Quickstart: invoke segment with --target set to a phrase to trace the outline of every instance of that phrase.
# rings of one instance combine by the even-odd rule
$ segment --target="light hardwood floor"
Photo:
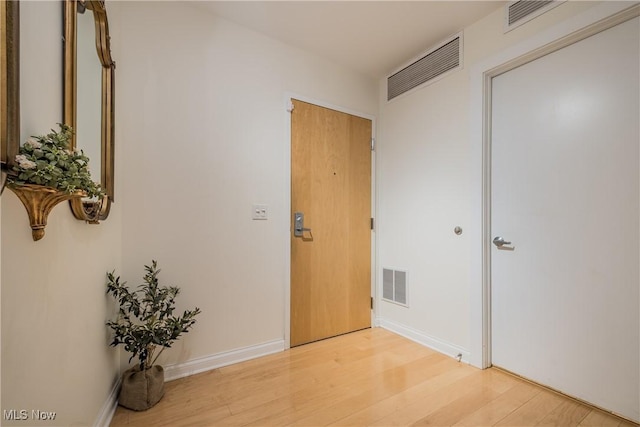
[[[281,426],[290,425],[313,426],[390,426],[409,425],[466,426],[529,426],[536,425],[559,426],[631,426],[635,425],[495,369],[481,370],[471,367],[383,329],[374,328],[306,345],[280,353],[225,367],[167,383],[165,396],[156,406],[145,412],[134,412],[118,407],[111,426]]]

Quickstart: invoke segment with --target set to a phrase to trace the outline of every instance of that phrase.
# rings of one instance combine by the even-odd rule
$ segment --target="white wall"
[[[283,343],[285,326],[285,291],[289,278],[287,244],[289,237],[289,143],[284,93],[291,92],[368,114],[377,113],[377,82],[216,17],[197,5],[174,2],[121,2],[120,7],[122,49],[117,59],[117,125],[124,137],[117,148],[124,154],[117,173],[125,182],[125,191],[118,197],[123,207],[123,262],[122,277],[134,285],[141,281],[144,264],[156,259],[163,270],[159,281],[183,288],[177,304],[183,310],[197,305],[203,310],[193,330],[161,357],[165,366],[272,341]],[[268,204],[269,220],[251,221],[251,203]]]
[[[108,3],[113,55],[116,61],[116,202],[107,221],[92,227],[74,219],[65,203],[53,209],[43,240],[33,243],[25,209],[8,189],[2,196],[2,409],[57,411],[57,425],[89,425],[95,421],[121,368],[117,351],[108,347],[110,336],[103,322],[113,316],[113,306],[105,294],[105,272],[114,269],[133,285],[140,283],[143,264],[157,258],[163,271],[160,281],[182,287],[179,309],[199,305],[203,311],[195,328],[160,360],[164,365],[284,339],[285,289],[288,282],[289,194],[289,145],[284,93],[292,93],[369,114],[377,111],[377,82],[225,21],[191,5],[172,2]],[[45,133],[62,119],[61,9],[58,2],[25,2],[21,4],[22,136]],[[251,203],[269,204],[270,220],[257,222],[251,220]],[[123,362],[129,356],[121,351]]]
[[[91,424],[105,401],[119,367],[104,324],[111,312],[104,290],[104,271],[114,269],[133,285],[140,283],[144,264],[157,258],[163,271],[160,282],[181,286],[180,310],[198,305],[203,310],[194,329],[163,356],[162,364],[175,364],[284,338],[285,289],[288,282],[289,196],[289,144],[284,99],[287,91],[382,118],[378,123],[378,266],[409,270],[410,308],[379,302],[377,314],[386,325],[447,349],[467,353],[470,345],[470,290],[477,285],[469,276],[475,242],[468,233],[474,196],[473,164],[468,112],[470,101],[469,70],[475,63],[591,6],[592,2],[568,2],[506,35],[502,34],[502,9],[465,30],[465,68],[437,83],[386,104],[384,85],[209,14],[196,3],[164,2],[112,2],[108,4],[116,71],[116,200],[109,220],[96,227],[74,220],[65,204],[53,210],[44,240],[32,242],[25,210],[15,196],[7,191],[2,195],[2,408],[57,410],[60,425]],[[22,2],[22,135],[44,133],[61,119],[60,4]],[[251,203],[269,204],[269,221],[251,221]],[[457,224],[465,230],[461,237],[452,232]]]
[[[118,370],[117,351],[108,347],[109,337],[104,323],[113,310],[105,294],[105,272],[121,266],[121,204],[115,204],[107,221],[99,225],[89,225],[74,219],[67,204],[63,203],[54,208],[49,218],[44,239],[33,242],[26,211],[16,196],[7,188],[1,197],[2,213],[1,259],[2,302],[2,410],[44,410],[57,412],[56,421],[47,425],[92,425],[110,392]],[[46,133],[62,120],[62,16],[60,2],[21,2],[21,133],[23,141],[29,135]],[[34,425],[36,421],[3,422],[3,425]]]
[[[469,114],[472,102],[470,72],[474,65],[568,18],[595,6],[596,2],[567,2],[508,33],[503,33],[503,7],[464,30],[464,68],[433,84],[423,87],[386,103],[386,79],[380,82],[379,170],[378,233],[379,260],[378,283],[381,283],[381,268],[388,267],[408,271],[409,308],[381,301],[377,315],[382,325],[454,355],[460,353],[468,360],[471,344],[471,292],[482,285],[471,270],[481,243],[471,231],[480,219],[475,217],[474,202],[479,199],[477,177],[477,146],[473,148]],[[456,226],[462,227],[464,233],[458,237],[453,231]]]

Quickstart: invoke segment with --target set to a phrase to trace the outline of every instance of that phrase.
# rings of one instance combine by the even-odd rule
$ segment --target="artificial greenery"
[[[108,321],[107,325],[114,331],[114,338],[111,345],[116,346],[123,343],[126,351],[131,353],[130,361],[137,356],[139,361],[140,370],[143,371],[152,367],[159,356],[165,348],[170,348],[173,342],[183,333],[187,333],[196,321],[195,316],[201,312],[199,308],[184,311],[182,316],[174,316],[175,300],[180,291],[178,287],[159,287],[158,276],[160,271],[157,267],[157,262],[153,260],[151,266],[145,266],[144,284],[138,286],[137,290],[132,292],[125,286],[126,282],[120,282],[120,276],[116,277],[113,272],[107,274],[107,293],[112,295],[119,304],[119,314],[116,321]],[[153,354],[158,346],[163,347],[154,359]]]
[[[70,150],[70,143],[73,132],[70,126],[59,123],[60,131],[51,130],[49,134],[42,136],[34,136],[30,138],[20,147],[19,152],[15,159],[16,165],[12,168],[16,175],[9,181],[16,185],[33,184],[55,188],[68,193],[83,192],[89,197],[104,196],[103,192],[99,185],[92,180],[88,168],[89,157],[85,156],[82,150]]]

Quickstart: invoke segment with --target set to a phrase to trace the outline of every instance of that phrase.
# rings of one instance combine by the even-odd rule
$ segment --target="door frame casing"
[[[471,279],[470,346],[469,364],[484,369],[491,366],[491,234],[491,109],[492,79],[499,75],[631,19],[640,16],[640,4],[630,5],[617,3],[603,3],[542,32],[474,66],[471,70],[472,108],[471,115],[472,155],[474,167],[472,174],[474,194],[471,230],[473,241],[478,242],[472,249]]]
[[[284,96],[284,109],[286,116],[286,132],[285,136],[287,141],[286,160],[287,167],[286,174],[286,198],[285,207],[288,217],[287,237],[284,251],[286,252],[285,261],[284,308],[284,339],[285,349],[290,348],[291,318],[291,241],[290,237],[292,219],[289,214],[291,210],[291,119],[292,98],[297,100],[325,108],[370,120],[372,128],[371,133],[374,140],[376,139],[376,116],[364,113],[292,92],[286,92]],[[373,308],[371,312],[371,326],[374,327],[374,323],[377,297],[376,275],[377,259],[377,223],[371,233],[371,295],[374,301]],[[373,219],[377,217],[377,205],[376,164],[377,150],[373,149],[371,163],[371,211]]]

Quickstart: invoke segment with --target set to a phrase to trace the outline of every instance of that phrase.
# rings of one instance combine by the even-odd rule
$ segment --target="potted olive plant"
[[[128,289],[125,282],[120,282],[120,276],[116,277],[113,272],[107,274],[107,293],[115,298],[119,306],[119,312],[116,320],[106,322],[115,334],[111,346],[124,345],[125,350],[131,353],[130,361],[137,357],[138,364],[123,373],[121,390],[119,396],[119,404],[130,409],[141,411],[154,406],[164,395],[164,369],[155,363],[160,354],[184,333],[188,332],[195,322],[195,316],[200,313],[200,309],[187,310],[180,316],[174,316],[175,297],[179,294],[179,287],[159,287],[157,262],[153,260],[151,266],[145,266],[144,283],[134,291]]]

